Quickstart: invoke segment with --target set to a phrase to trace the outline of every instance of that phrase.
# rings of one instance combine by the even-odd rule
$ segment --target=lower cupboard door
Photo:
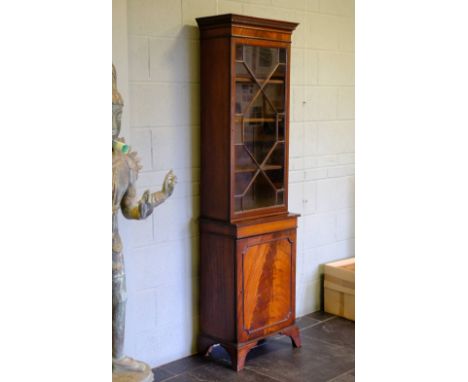
[[[280,329],[293,323],[294,319],[294,296],[295,290],[294,286],[295,276],[295,235],[268,234],[258,237],[240,240],[238,265],[241,279],[239,283],[243,288],[240,292],[241,300],[239,305],[241,326],[239,335],[242,341],[263,336]]]

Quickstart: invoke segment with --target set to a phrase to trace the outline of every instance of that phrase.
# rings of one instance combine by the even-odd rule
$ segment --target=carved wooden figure
[[[298,24],[230,14],[197,19],[201,34],[201,208],[200,314],[201,332],[198,343],[200,352],[207,353],[214,344],[221,344],[230,353],[233,368],[238,371],[244,367],[246,355],[259,341],[274,334],[281,333],[290,337],[294,346],[301,346],[299,332],[295,324],[295,279],[297,215],[288,212],[288,166],[290,54],[291,34]]]

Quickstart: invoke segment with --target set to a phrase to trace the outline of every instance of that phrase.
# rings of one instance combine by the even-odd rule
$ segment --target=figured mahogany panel
[[[255,338],[274,331],[291,324],[294,319],[294,290],[295,266],[294,233],[290,236],[280,233],[245,239],[238,242],[238,252],[240,252],[240,269],[241,293],[238,307],[241,318],[240,335],[242,341]]]

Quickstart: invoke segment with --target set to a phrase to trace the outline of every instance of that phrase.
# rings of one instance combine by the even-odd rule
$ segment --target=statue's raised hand
[[[162,191],[166,196],[166,198],[170,196],[173,192],[176,182],[177,184],[177,179],[175,175],[171,169],[166,175],[163,184]]]
[[[175,175],[171,169],[166,175],[163,183],[162,190],[152,193],[148,189],[144,192],[138,204],[138,208],[139,214],[133,218],[140,219],[144,219],[152,213],[155,207],[156,207],[165,201],[172,194],[177,180]]]

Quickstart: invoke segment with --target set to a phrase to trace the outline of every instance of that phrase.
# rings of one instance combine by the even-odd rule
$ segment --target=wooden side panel
[[[351,320],[355,320],[355,259],[352,258],[347,259],[325,264],[324,269],[324,308],[326,312],[347,318]]]
[[[226,341],[235,341],[235,330],[236,326],[235,319],[235,264],[234,241],[230,237],[202,231],[200,241],[201,248],[200,269],[200,324],[202,333]]]
[[[295,313],[295,231],[286,231],[243,239],[238,241],[238,316],[239,321],[238,334],[240,341],[245,341],[266,335],[294,323]]]
[[[229,219],[230,213],[229,199],[230,195],[230,71],[230,38],[219,38],[215,39],[201,40],[201,180],[201,216],[224,220]]]
[[[325,312],[346,318],[350,320],[355,320],[355,294],[348,294],[332,289],[325,287],[324,290],[324,308]]]

